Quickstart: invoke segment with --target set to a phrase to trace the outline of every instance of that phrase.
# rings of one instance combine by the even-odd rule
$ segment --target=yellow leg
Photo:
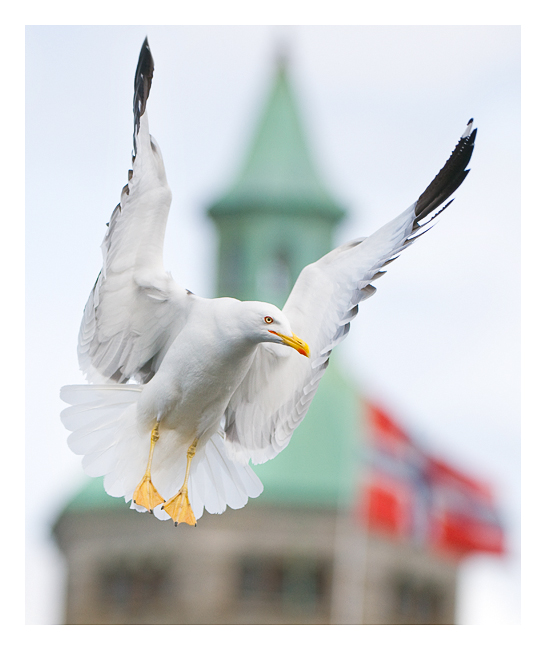
[[[152,430],[151,435],[150,449],[147,467],[143,478],[135,490],[133,497],[134,503],[143,506],[151,512],[153,508],[165,501],[157,491],[151,480],[151,468],[154,449],[156,443],[159,438],[159,422],[158,421]]]
[[[182,487],[177,494],[165,503],[162,507],[173,519],[175,526],[182,522],[195,526],[196,520],[189,501],[188,494],[188,483],[191,461],[195,455],[198,439],[196,437],[188,449],[187,456],[187,463],[185,477]]]

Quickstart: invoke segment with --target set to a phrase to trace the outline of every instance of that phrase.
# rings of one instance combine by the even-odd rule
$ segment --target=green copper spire
[[[243,300],[256,299],[266,300],[282,307],[299,273],[303,267],[319,258],[331,249],[333,230],[345,213],[330,195],[316,172],[290,85],[284,59],[279,59],[271,91],[267,99],[240,173],[232,186],[225,195],[210,206],[208,213],[215,220],[220,236],[219,264],[217,294],[233,296]]]
[[[210,207],[209,213],[213,218],[243,212],[272,211],[293,214],[311,213],[336,222],[342,218],[344,211],[330,196],[320,179],[313,164],[298,112],[289,83],[284,59],[279,59],[275,80],[253,140],[237,180],[225,195]]]

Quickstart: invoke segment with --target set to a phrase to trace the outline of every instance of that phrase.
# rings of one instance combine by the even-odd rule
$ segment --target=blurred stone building
[[[197,527],[179,526],[131,511],[123,500],[105,495],[101,479],[91,480],[66,506],[53,531],[67,562],[66,624],[454,624],[457,568],[461,555],[472,550],[500,551],[499,529],[492,520],[480,532],[494,536],[480,546],[474,529],[468,529],[469,518],[446,520],[446,490],[431,490],[431,480],[440,475],[453,496],[466,489],[481,494],[483,513],[491,518],[491,500],[478,484],[429,461],[379,409],[366,403],[333,357],[306,418],[297,429],[289,446],[275,459],[254,468],[264,484],[265,492],[242,509],[214,516],[205,512]],[[209,213],[219,232],[217,294],[272,302],[281,308],[301,269],[332,249],[333,233],[345,213],[324,186],[313,161],[283,60],[279,61],[272,86],[241,171],[228,191],[210,206]],[[419,511],[428,517],[426,527],[416,525]]]

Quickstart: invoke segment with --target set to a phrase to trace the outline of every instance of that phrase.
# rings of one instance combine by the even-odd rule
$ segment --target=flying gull
[[[106,493],[125,498],[136,511],[153,512],[156,517],[194,525],[205,507],[209,513],[222,513],[227,507],[240,508],[263,491],[262,484],[248,463],[266,463],[284,449],[308,410],[334,347],[346,337],[359,304],[377,291],[371,283],[383,275],[388,264],[431,227],[432,220],[452,201],[445,203],[466,177],[476,135],[472,119],[445,165],[415,203],[369,237],[347,242],[302,270],[282,310],[268,303],[229,298],[205,299],[181,288],[163,268],[163,241],[171,198],[160,149],[149,131],[146,105],[152,82],[154,65],[147,38],[142,47],[134,81],[133,169],[110,220],[102,245],[103,266],[85,307],[78,340],[78,361],[90,384],[63,386],[60,397],[70,405],[60,416],[70,433],[68,447],[83,457],[83,468],[89,476],[103,476]]]

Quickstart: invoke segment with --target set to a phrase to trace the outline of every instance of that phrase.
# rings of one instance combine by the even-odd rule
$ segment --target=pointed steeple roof
[[[329,194],[318,175],[311,156],[287,74],[286,60],[283,56],[278,59],[274,83],[238,178],[226,194],[209,208],[209,215],[214,217],[245,212],[270,212],[296,214],[312,214],[336,221],[342,218],[344,211]]]

